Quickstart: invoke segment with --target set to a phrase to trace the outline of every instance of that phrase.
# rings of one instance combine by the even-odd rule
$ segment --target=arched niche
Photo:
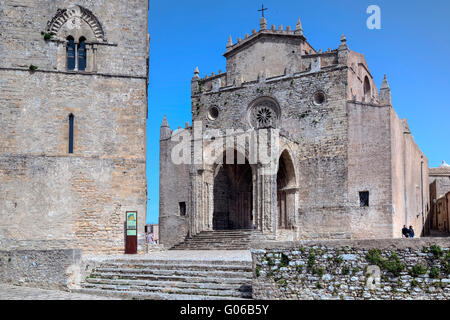
[[[280,229],[291,229],[295,227],[294,223],[295,217],[295,199],[298,189],[294,163],[288,150],[284,150],[281,154],[279,159],[277,175],[277,220],[278,222],[277,227]]]
[[[84,37],[91,42],[107,42],[104,30],[100,22],[94,14],[86,8],[76,5],[72,5],[65,9],[59,9],[55,15],[47,24],[47,32],[59,38],[65,39],[70,35],[77,39]]]

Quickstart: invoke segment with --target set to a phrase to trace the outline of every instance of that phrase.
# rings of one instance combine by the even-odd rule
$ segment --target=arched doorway
[[[253,186],[252,179],[252,168],[246,159],[245,164],[237,164],[236,155],[234,164],[226,164],[225,158],[222,164],[216,166],[213,189],[213,201],[214,205],[213,218],[213,230],[220,230],[252,229],[253,224],[252,207],[253,202],[252,195]]]
[[[281,155],[279,161],[279,166],[277,176],[277,213],[278,229],[289,229],[293,227],[292,220],[295,210],[295,201],[296,183],[294,166],[291,157],[286,149]]]

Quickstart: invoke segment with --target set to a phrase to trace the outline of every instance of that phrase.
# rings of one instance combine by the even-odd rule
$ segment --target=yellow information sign
[[[127,236],[136,236],[137,234],[137,212],[127,212]]]

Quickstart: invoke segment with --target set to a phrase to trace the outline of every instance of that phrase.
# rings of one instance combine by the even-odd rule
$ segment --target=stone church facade
[[[50,247],[80,248],[88,252],[124,252],[124,227],[126,211],[138,211],[138,241],[143,242],[146,211],[146,136],[148,69],[148,0],[117,1],[7,0],[0,3],[0,240],[3,249],[19,247],[40,249]]]
[[[278,240],[329,239],[400,238],[403,225],[412,225],[419,235],[426,218],[426,210],[429,206],[428,185],[428,160],[415,143],[406,120],[398,118],[391,102],[391,92],[385,76],[379,91],[364,56],[349,49],[344,35],[337,50],[316,51],[305,38],[300,20],[294,29],[274,26],[268,29],[266,20],[262,17],[259,31],[254,30],[234,43],[230,36],[225,54],[228,70],[200,78],[198,68],[192,79],[192,126],[171,130],[165,117],[161,126],[160,147],[160,243],[170,247],[203,231],[245,229],[254,229],[265,239]],[[251,141],[259,148],[260,140],[241,140],[230,131],[257,134],[263,130],[278,138],[274,163],[276,170],[267,175],[267,164],[252,160],[248,149],[238,144],[249,145]],[[173,161],[183,152],[185,161]],[[218,144],[223,146],[223,152],[215,152]],[[181,141],[188,142],[183,150],[180,146]],[[267,148],[276,147],[269,139]],[[224,160],[231,155],[232,161]]]

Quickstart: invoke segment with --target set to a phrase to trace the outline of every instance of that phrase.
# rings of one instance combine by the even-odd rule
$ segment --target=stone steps
[[[83,289],[73,289],[72,292],[83,294],[87,294],[99,296],[114,297],[131,300],[131,299],[140,300],[248,300],[247,298],[220,296],[189,295],[187,294],[171,294],[156,292],[146,292],[130,291],[122,292],[113,290],[99,289],[81,288]]]
[[[171,300],[184,299],[194,300],[229,299],[250,299],[252,295],[252,269],[250,261],[226,261],[163,260],[153,260],[137,258],[133,259],[108,259],[92,263],[92,270],[81,286],[76,292],[87,293],[130,299],[167,299]]]
[[[178,244],[171,248],[171,250],[246,250],[250,249],[252,240],[256,239],[262,235],[261,232],[252,230],[232,230],[228,231],[225,230],[221,231],[205,231],[198,234],[191,238],[187,238],[183,243]]]
[[[170,287],[181,285],[179,286],[188,288],[193,287],[197,287],[201,288],[208,287],[211,289],[218,288],[223,288],[234,289],[251,284],[251,279],[233,278],[229,278],[224,282],[223,278],[201,278],[183,277],[173,276],[151,277],[153,276],[129,277],[117,278],[113,276],[109,277],[105,275],[101,278],[89,278],[85,280],[85,283],[108,284],[128,284],[133,283],[139,285],[159,285],[172,286]]]
[[[150,264],[142,263],[133,263],[135,264],[127,263],[118,263],[114,264],[112,263],[102,264],[102,268],[115,270],[120,269],[129,269],[138,270],[142,269],[161,270],[174,270],[179,269],[181,265],[184,270],[199,271],[203,270],[206,268],[211,268],[217,271],[231,271],[235,272],[239,271],[248,272],[252,271],[252,267],[246,264],[238,265],[224,265],[202,264],[187,264],[183,265],[177,264],[164,264],[154,263]]]
[[[119,277],[125,274],[133,274],[156,275],[174,275],[196,277],[215,277],[230,278],[234,278],[241,273],[243,278],[251,277],[251,272],[233,271],[217,271],[211,268],[206,271],[203,270],[197,271],[182,269],[150,269],[152,268],[140,269],[126,268],[122,269],[114,268],[105,268],[101,267],[96,269],[91,275],[96,277],[100,276],[105,273],[109,274],[114,273]]]
[[[227,290],[232,290],[244,292],[249,292],[251,289],[251,281],[247,281],[247,284],[242,284],[243,281],[234,283],[206,282],[201,282],[197,281],[193,282],[177,281],[165,281],[121,279],[89,278],[90,279],[86,279],[86,287],[100,285],[108,285],[121,287],[123,286],[144,287],[145,290],[157,288],[188,289],[203,289],[224,291]]]

